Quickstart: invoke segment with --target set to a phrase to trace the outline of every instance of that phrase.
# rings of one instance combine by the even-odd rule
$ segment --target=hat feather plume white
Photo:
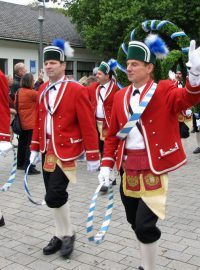
[[[149,34],[146,38],[144,42],[146,42],[145,43],[153,54],[157,56],[155,57],[158,59],[164,59],[167,55],[169,51],[165,43],[162,38],[155,34]]]
[[[52,45],[58,47],[64,51],[64,55],[68,57],[73,57],[74,53],[74,49],[70,46],[69,42],[66,41],[62,39],[54,39],[52,43]]]

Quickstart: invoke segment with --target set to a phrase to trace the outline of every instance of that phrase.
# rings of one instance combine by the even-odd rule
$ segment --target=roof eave
[[[41,42],[34,40],[19,39],[17,38],[4,37],[0,36],[0,39],[3,40],[7,40],[19,42],[23,42],[27,43],[38,44]],[[73,47],[80,48],[85,48],[85,46],[83,45],[78,44],[74,43],[69,42],[71,43],[69,44]],[[48,45],[51,44],[44,41],[42,42],[44,45]]]

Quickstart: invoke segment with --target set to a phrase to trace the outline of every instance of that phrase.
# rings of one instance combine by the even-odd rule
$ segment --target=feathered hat
[[[149,63],[155,64],[156,63],[156,59],[163,59],[167,56],[168,52],[168,49],[165,43],[158,35],[154,34],[149,34],[146,38],[144,42],[145,43],[138,41],[130,41],[129,44],[128,49],[127,60],[129,59],[133,59],[143,61]]]
[[[48,60],[55,60],[63,62],[66,60],[66,57],[73,57],[74,53],[74,50],[67,41],[60,39],[55,39],[52,41],[52,45],[50,46],[45,47],[43,51],[44,61],[44,62]]]
[[[103,61],[101,63],[99,67],[98,66],[98,70],[102,71],[103,73],[107,75],[107,74],[111,74],[116,75],[115,69],[116,71],[117,67],[117,61],[114,59],[110,59],[107,63]]]

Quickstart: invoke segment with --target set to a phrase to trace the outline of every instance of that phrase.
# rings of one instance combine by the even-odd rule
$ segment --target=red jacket
[[[118,90],[118,86],[112,81],[110,81],[110,84],[107,90],[103,104],[103,109],[105,117],[105,121],[106,125],[105,128],[108,128],[110,123],[111,114],[114,96],[117,90]],[[100,90],[100,86],[98,82],[94,82],[89,86],[87,86],[87,88],[89,96],[92,106],[93,111],[96,116],[97,102],[98,104],[98,102]]]
[[[9,107],[8,90],[8,82],[5,76],[1,70],[0,71],[0,118],[1,116],[0,125],[0,141],[10,141],[10,111]]]
[[[20,122],[23,130],[30,130],[34,128],[36,111],[36,105],[38,98],[38,93],[35,89],[31,89],[21,88],[18,91],[18,111],[20,118]],[[16,96],[15,98],[15,106],[16,104]]]
[[[98,137],[94,123],[94,119],[90,102],[89,101],[87,93],[83,86],[75,82],[67,82],[62,84],[57,95],[52,116],[52,120],[51,125],[52,129],[51,133],[54,152],[59,159],[65,161],[74,160],[82,154],[85,149],[86,151],[86,156],[87,160],[99,160]],[[31,146],[31,150],[40,151],[43,153],[46,151],[46,122],[48,106],[48,92],[37,106],[36,114],[36,122],[33,134]],[[39,89],[39,97],[48,84],[46,81]]]
[[[151,170],[156,174],[162,174],[172,170],[174,170],[186,163],[186,157],[181,143],[177,118],[178,113],[185,109],[200,102],[200,86],[196,87],[192,87],[187,81],[186,88],[176,88],[172,81],[165,81],[160,81],[154,94],[148,106],[141,116],[140,122],[147,151]],[[115,136],[119,130],[121,130],[128,121],[130,97],[133,88],[129,86],[116,93],[114,100],[110,126],[104,147],[104,156],[102,160],[102,166],[107,166],[112,168],[116,160],[118,170],[120,169],[124,150],[125,140],[120,140]],[[149,81],[142,93],[140,98],[141,100],[146,91],[153,82]]]

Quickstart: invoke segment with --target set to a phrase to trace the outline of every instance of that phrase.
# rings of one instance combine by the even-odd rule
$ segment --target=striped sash
[[[144,111],[148,105],[157,87],[157,84],[155,83],[153,83],[149,90],[147,92],[144,96],[138,107],[135,109],[134,114],[130,117],[128,121],[124,126],[116,135],[118,138],[122,140],[125,139],[131,130],[136,124],[139,119]]]

